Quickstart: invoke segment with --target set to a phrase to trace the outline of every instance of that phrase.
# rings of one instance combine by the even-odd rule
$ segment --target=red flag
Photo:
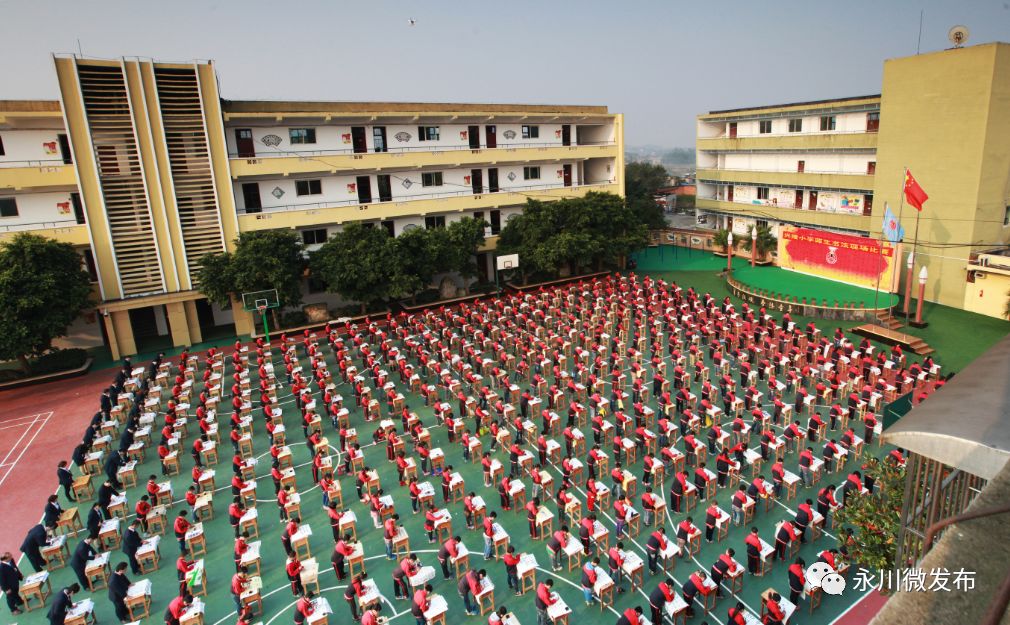
[[[905,170],[904,191],[906,201],[921,212],[923,204],[928,198],[928,196],[921,186],[917,182],[908,169]]]

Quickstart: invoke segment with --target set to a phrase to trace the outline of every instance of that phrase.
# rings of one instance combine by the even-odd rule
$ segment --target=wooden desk
[[[19,594],[24,602],[24,607],[25,611],[30,611],[35,608],[44,608],[47,598],[52,594],[51,584],[48,571],[42,571],[25,577],[19,590]],[[39,605],[32,605],[32,600],[37,600]]]
[[[91,482],[91,475],[89,474],[79,476],[73,480],[71,490],[74,496],[75,500],[79,502],[90,499],[94,496],[95,492]]]
[[[74,533],[84,528],[80,518],[79,509],[75,507],[64,509],[57,521],[56,532],[60,531],[64,534]]]

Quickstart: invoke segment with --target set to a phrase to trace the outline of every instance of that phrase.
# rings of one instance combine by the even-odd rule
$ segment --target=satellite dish
[[[959,48],[967,42],[969,35],[969,31],[967,27],[962,25],[957,25],[948,30],[948,38],[955,48]]]

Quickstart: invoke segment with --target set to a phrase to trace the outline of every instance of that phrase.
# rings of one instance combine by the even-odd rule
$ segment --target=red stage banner
[[[896,264],[900,257],[897,249],[888,242],[864,237],[785,225],[780,231],[778,247],[778,263],[782,268],[872,289],[878,287],[883,291],[893,292],[896,287]]]

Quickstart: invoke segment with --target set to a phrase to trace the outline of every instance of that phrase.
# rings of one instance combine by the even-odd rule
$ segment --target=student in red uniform
[[[763,600],[765,607],[765,614],[763,618],[763,625],[784,625],[785,614],[780,605],[781,597],[778,593],[774,592],[768,598]]]
[[[295,625],[303,625],[307,619],[314,611],[313,600],[315,595],[313,591],[309,590],[304,593],[295,604],[294,621]]]
[[[425,584],[424,587],[419,589],[414,592],[411,604],[411,612],[416,620],[416,625],[428,625],[424,616],[424,612],[428,610],[430,605],[429,596],[434,593],[432,584]]]
[[[553,579],[548,579],[538,584],[536,592],[535,604],[537,612],[537,625],[547,625],[549,619],[547,615],[547,609],[557,601],[552,592],[553,583]]]
[[[184,593],[172,599],[169,604],[165,612],[164,617],[165,625],[179,625],[180,619],[185,610],[193,603],[193,596],[187,592]]]
[[[704,583],[708,575],[703,571],[699,570],[692,574],[684,584],[682,591],[684,600],[688,606],[687,612],[689,620],[694,617],[693,601],[697,594],[706,596],[712,592],[713,588],[708,586]]]
[[[729,625],[746,625],[747,623],[745,608],[742,602],[738,602],[735,606],[730,607],[727,611],[728,621]]]
[[[725,553],[721,554],[711,568],[711,577],[717,588],[717,597],[721,598],[723,596],[721,582],[726,576],[735,574],[739,568],[734,559],[735,552],[732,548],[728,548]]]
[[[241,613],[243,606],[241,600],[241,595],[246,589],[249,583],[249,579],[247,575],[247,569],[244,567],[240,567],[237,572],[233,575],[230,586],[231,593],[235,602],[237,612]]]
[[[649,598],[651,613],[651,623],[662,624],[663,609],[667,603],[674,600],[676,592],[674,586],[674,582],[672,578],[668,578],[662,582],[650,593]]]
[[[642,621],[643,608],[640,605],[633,608],[627,608],[622,614],[618,620],[616,625],[639,625]]]
[[[666,527],[661,525],[658,529],[652,532],[647,540],[647,545],[648,567],[651,574],[656,574],[658,566],[658,560],[660,552],[666,549],[668,545],[668,539],[666,535]]]
[[[790,601],[795,604],[798,602],[800,597],[804,590],[805,582],[805,570],[806,566],[805,561],[801,558],[797,558],[788,568],[788,574],[790,590]]]
[[[295,554],[289,555],[285,566],[285,570],[290,583],[293,596],[298,597],[304,593],[304,588],[301,581],[301,573],[304,568]]]
[[[745,539],[747,554],[748,572],[753,575],[760,573],[762,544],[756,527],[752,527]]]

